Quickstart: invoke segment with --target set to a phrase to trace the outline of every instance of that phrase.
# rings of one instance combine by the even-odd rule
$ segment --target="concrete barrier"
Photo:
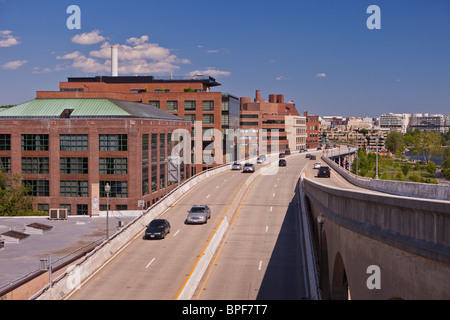
[[[414,197],[443,200],[450,200],[450,186],[422,183],[397,181],[374,179],[364,177],[360,177],[346,170],[325,156],[321,158],[344,178],[351,183],[357,186],[368,189],[402,196]]]

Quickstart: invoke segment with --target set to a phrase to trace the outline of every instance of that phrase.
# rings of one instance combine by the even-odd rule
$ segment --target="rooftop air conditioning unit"
[[[52,220],[66,220],[68,217],[68,212],[67,208],[58,208],[56,209],[50,209],[49,212],[49,219]]]

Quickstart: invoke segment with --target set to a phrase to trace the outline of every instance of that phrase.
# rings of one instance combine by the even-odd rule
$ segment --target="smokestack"
[[[111,76],[116,77],[118,76],[118,46],[114,45],[112,46],[111,47]]]

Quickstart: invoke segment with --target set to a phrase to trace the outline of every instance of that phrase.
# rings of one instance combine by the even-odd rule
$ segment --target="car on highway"
[[[152,239],[157,238],[164,239],[167,234],[170,233],[170,222],[165,219],[155,219],[150,222],[145,231],[144,238],[145,239]]]
[[[317,177],[326,177],[330,178],[330,171],[331,171],[329,167],[327,166],[321,166],[318,171]]]
[[[210,208],[206,205],[194,205],[188,212],[187,218],[186,219],[186,223],[189,224],[199,224],[201,223],[206,224],[207,220],[211,218],[211,212]]]
[[[279,158],[284,158],[285,157],[285,153],[279,153]]]
[[[232,170],[242,170],[242,165],[240,163],[236,162],[234,162],[231,167]]]
[[[291,153],[292,152],[288,149],[285,150],[285,155],[290,155]]]
[[[314,162],[314,169],[319,169],[320,168],[322,164],[320,162],[316,162],[315,164]]]
[[[309,153],[305,155],[306,158],[310,158],[311,157],[311,153],[310,155]]]
[[[280,159],[279,162],[279,166],[287,166],[287,161],[284,159]]]
[[[251,163],[245,163],[244,166],[243,170],[244,174],[246,172],[251,172],[251,173],[255,172],[255,165]]]
[[[310,155],[309,159],[312,160],[316,160],[316,156],[314,155]]]
[[[266,155],[260,155],[259,157],[258,155],[257,162],[258,164],[262,164],[266,162]]]

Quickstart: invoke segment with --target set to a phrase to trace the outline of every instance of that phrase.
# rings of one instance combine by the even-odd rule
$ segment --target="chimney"
[[[260,100],[260,90],[256,90],[256,93],[255,102],[259,102]]]
[[[118,76],[118,47],[117,45],[113,45],[112,47],[111,45],[111,76],[116,77]]]

